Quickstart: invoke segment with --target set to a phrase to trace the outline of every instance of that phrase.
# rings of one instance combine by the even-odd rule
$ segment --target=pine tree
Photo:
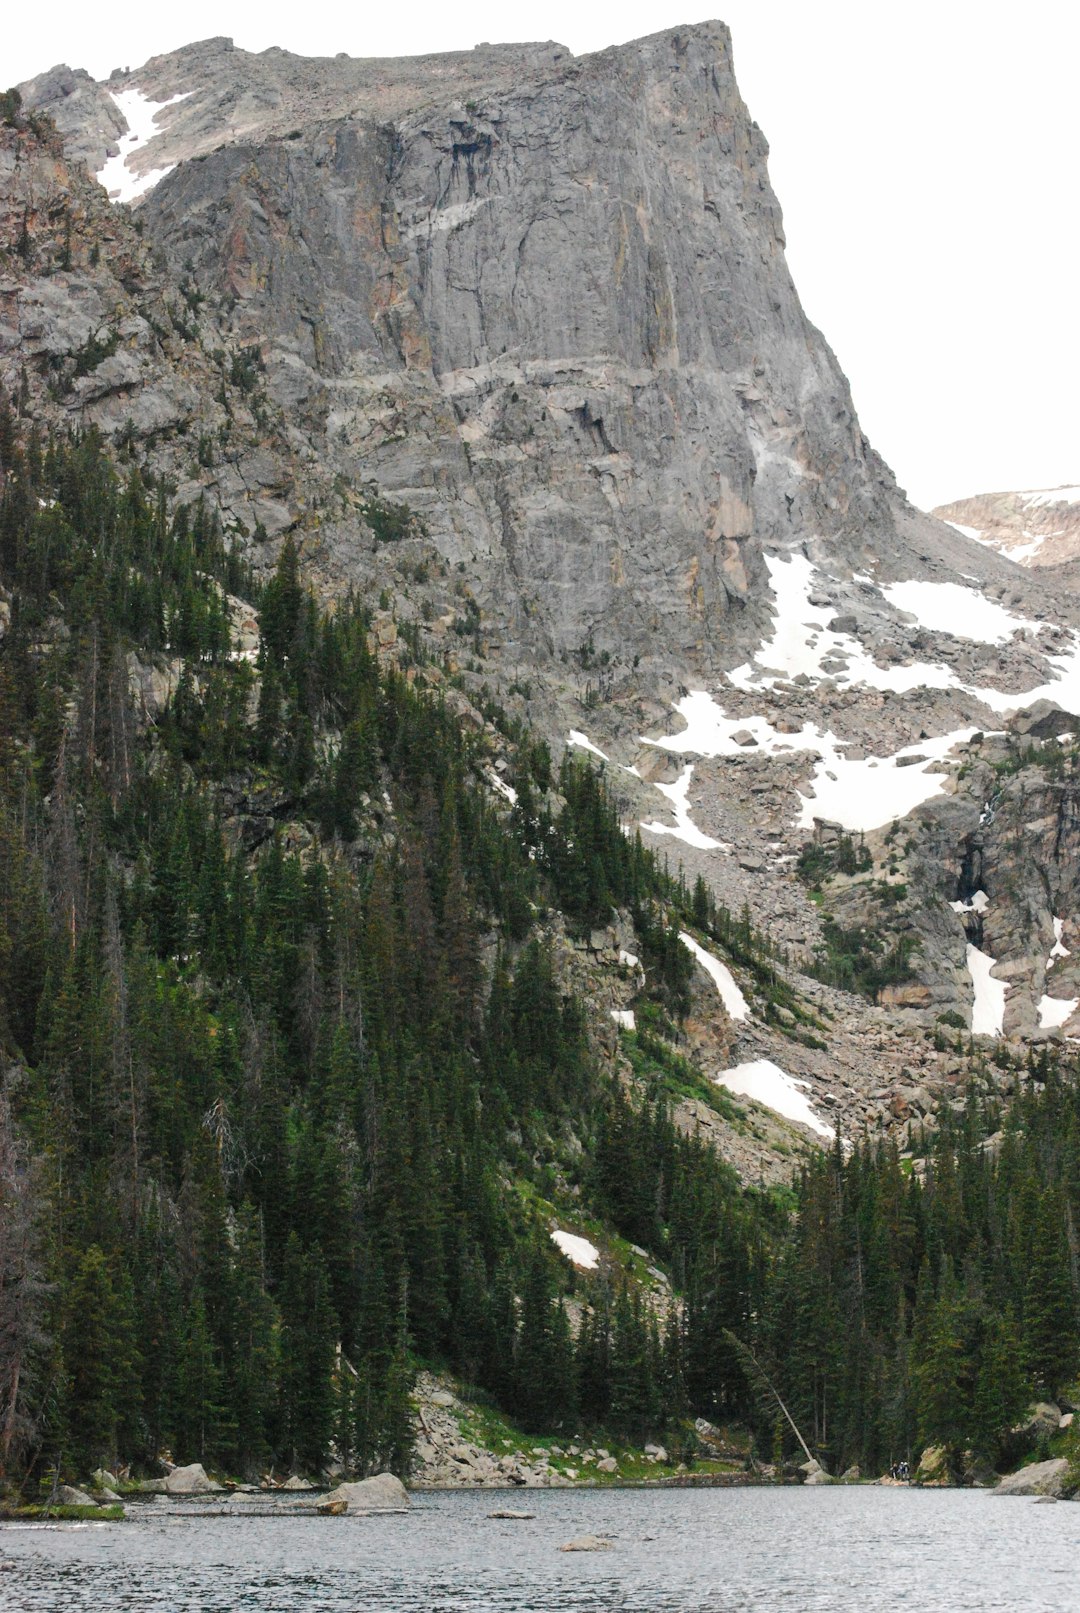
[[[1052,1398],[1074,1376],[1080,1363],[1076,1294],[1073,1283],[1061,1193],[1050,1189],[1041,1195],[1028,1258],[1023,1314],[1023,1337],[1026,1358],[1035,1383]]]
[[[67,1294],[63,1347],[67,1378],[65,1401],[66,1438],[62,1451],[77,1473],[88,1473],[98,1465],[116,1465],[122,1429],[129,1431],[135,1424],[138,1361],[133,1325],[123,1284],[118,1291],[102,1248],[91,1244],[81,1258]]]

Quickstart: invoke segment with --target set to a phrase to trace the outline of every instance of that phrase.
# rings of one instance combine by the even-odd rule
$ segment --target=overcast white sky
[[[1080,483],[1080,318],[1078,314],[1080,5],[1046,0],[1008,6],[971,0],[907,0],[903,5],[850,0],[721,0],[703,7],[676,0],[597,0],[589,7],[557,0],[508,6],[480,0],[461,7],[418,0],[341,9],[268,0],[189,0],[175,11],[123,0],[94,5],[55,0],[39,6],[9,6],[0,41],[0,80],[10,85],[62,60],[101,76],[196,39],[224,33],[253,51],[275,44],[306,54],[386,55],[468,48],[482,40],[555,38],[579,53],[718,14],[733,28],[736,69],[743,95],[771,143],[771,177],[785,214],[789,259],[808,314],[826,333],[849,377],[864,429],[915,501],[927,507],[971,492]]]

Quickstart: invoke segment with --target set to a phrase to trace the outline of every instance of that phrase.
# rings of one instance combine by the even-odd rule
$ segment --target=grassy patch
[[[92,1521],[107,1522],[122,1521],[125,1516],[124,1507],[118,1503],[105,1506],[74,1506],[34,1504],[0,1509],[0,1521],[35,1521]]]
[[[687,1059],[660,1037],[643,1028],[636,1032],[623,1031],[622,1041],[636,1078],[649,1087],[658,1087],[672,1101],[695,1099],[704,1102],[742,1134],[750,1128],[746,1110],[738,1105],[724,1089],[709,1080]]]

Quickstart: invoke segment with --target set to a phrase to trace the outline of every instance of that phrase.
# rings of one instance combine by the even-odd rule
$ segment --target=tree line
[[[981,1147],[997,1117],[977,1106],[943,1127],[923,1179],[883,1149],[821,1156],[788,1193],[744,1188],[710,1148],[679,1134],[660,1078],[625,1086],[598,1062],[582,1003],[562,985],[552,933],[604,924],[615,906],[631,913],[659,1025],[677,1035],[694,966],[677,933],[687,923],[754,973],[766,1005],[795,1000],[748,914],[736,921],[625,834],[603,777],[569,758],[554,775],[545,747],[527,738],[516,747],[511,811],[484,785],[485,740],[370,649],[370,609],[354,595],[323,612],[303,583],[298,549],[287,540],[272,578],[258,583],[207,508],[171,509],[166,488],[114,467],[97,435],[39,437],[0,403],[0,578],[8,611],[0,664],[0,1464],[9,1477],[153,1459],[162,1449],[239,1474],[277,1467],[408,1470],[411,1386],[417,1361],[445,1364],[536,1432],[608,1429],[629,1439],[687,1440],[692,1414],[748,1421],[771,1448],[772,1431],[729,1335],[754,1343],[823,1452],[877,1462],[921,1436],[991,1445],[1032,1386],[1059,1387],[1076,1363],[1049,1340],[1075,1337],[1076,1098],[1066,1076],[1036,1071],[997,1151]],[[634,1284],[574,1276],[533,1205],[552,1189],[667,1266],[673,1300],[658,1311]],[[171,692],[149,722],[131,701],[132,673],[154,667]],[[260,645],[254,666],[231,643],[235,600],[259,614]],[[932,1403],[944,1360],[955,1365],[956,1394]]]

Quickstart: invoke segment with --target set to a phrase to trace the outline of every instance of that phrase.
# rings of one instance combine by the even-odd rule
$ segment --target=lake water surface
[[[919,1609],[921,1613],[1080,1613],[1080,1504],[1044,1505],[977,1492],[821,1487],[812,1489],[610,1490],[419,1493],[409,1515],[363,1518],[300,1515],[219,1517],[178,1505],[148,1504],[123,1524],[0,1525],[0,1610],[25,1613],[356,1613],[367,1609],[409,1613],[607,1613],[879,1613]],[[596,1554],[561,1554],[557,1546],[585,1532],[613,1537],[613,1550]],[[486,1515],[502,1505],[536,1512],[532,1522],[496,1521]]]

